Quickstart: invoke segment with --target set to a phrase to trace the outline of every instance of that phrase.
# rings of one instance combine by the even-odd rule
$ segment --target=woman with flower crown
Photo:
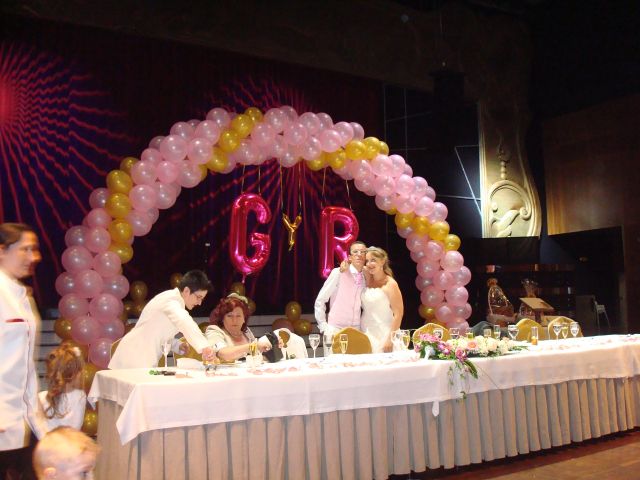
[[[368,247],[366,255],[366,260],[364,269],[366,281],[366,287],[363,291],[361,296],[363,311],[361,319],[361,329],[370,337],[373,352],[391,352],[393,348],[392,337],[394,331],[400,328],[404,309],[402,295],[389,264],[388,254],[383,249],[375,247]]]

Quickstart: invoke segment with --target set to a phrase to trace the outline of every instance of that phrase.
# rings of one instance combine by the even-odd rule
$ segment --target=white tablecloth
[[[103,452],[98,471],[102,478],[114,477],[181,478],[385,478],[390,474],[473,463],[533,451],[635,427],[638,423],[640,356],[640,336],[611,336],[542,343],[533,350],[495,358],[473,359],[481,378],[458,382],[458,375],[448,376],[452,362],[398,358],[388,355],[334,357],[322,362],[298,361],[279,363],[253,373],[237,367],[220,368],[216,377],[207,379],[201,372],[191,372],[192,378],[150,376],[147,370],[99,371],[89,397],[100,400],[99,440],[108,452]],[[174,463],[181,464],[176,472],[163,468]],[[461,389],[467,393],[467,399],[459,401]]]

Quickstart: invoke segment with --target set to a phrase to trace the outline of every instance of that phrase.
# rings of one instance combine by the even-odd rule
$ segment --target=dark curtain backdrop
[[[190,46],[125,36],[91,29],[4,18],[0,48],[0,221],[20,221],[32,224],[40,234],[43,256],[35,286],[40,306],[55,307],[59,298],[53,285],[62,268],[60,261],[66,229],[81,222],[89,208],[88,195],[96,188],[104,186],[106,174],[117,167],[124,156],[138,157],[153,136],[167,134],[174,122],[203,118],[216,105],[238,113],[253,105],[263,110],[279,105],[291,105],[298,111],[328,112],[335,121],[358,121],[368,134],[382,138],[382,86],[377,82]],[[197,187],[183,190],[175,206],[162,212],[151,233],[134,241],[134,259],[123,268],[128,280],[144,280],[149,286],[150,296],[168,287],[170,274],[194,268],[205,268],[215,284],[215,293],[196,314],[206,316],[215,302],[240,275],[234,271],[228,257],[229,216],[232,200],[243,192],[258,193],[267,200],[273,215],[270,225],[259,228],[272,236],[272,254],[264,270],[246,280],[248,294],[256,301],[258,314],[280,314],[288,301],[298,300],[309,313],[323,280],[318,273],[318,219],[323,205],[352,207],[360,223],[361,237],[370,244],[385,245],[386,217],[372,202],[330,171],[312,172],[301,165],[282,171],[274,160],[259,167],[238,168],[226,175],[211,175]],[[287,233],[281,221],[281,210],[293,218],[300,213],[303,218],[294,251],[287,252]],[[406,249],[396,254],[408,257]]]

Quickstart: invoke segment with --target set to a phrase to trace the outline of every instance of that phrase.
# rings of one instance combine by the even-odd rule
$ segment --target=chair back
[[[308,353],[304,339],[300,336],[292,332],[285,328],[274,330],[274,334],[280,338],[287,349],[287,353],[290,358],[294,357],[299,359],[302,358],[308,358]]]
[[[445,341],[450,339],[449,331],[447,328],[435,323],[427,323],[414,331],[412,338],[414,343],[418,340],[421,334],[429,334],[433,335],[434,330],[439,328],[443,330],[443,335],[442,340]]]
[[[549,338],[547,329],[541,326],[540,324],[533,320],[528,318],[522,318],[517,324],[518,330],[518,334],[516,340],[520,341],[524,341],[531,342],[531,327],[538,327],[538,340],[545,340]]]
[[[567,317],[563,316],[558,316],[549,322],[547,328],[547,333],[549,338],[555,338],[555,333],[553,333],[553,326],[557,324],[562,324],[560,325],[569,327],[573,320]],[[582,330],[581,332],[581,328],[577,336],[579,337],[583,337]]]
[[[332,349],[334,353],[341,353],[339,339],[341,334],[346,334],[348,337],[347,354],[363,354],[372,353],[371,341],[367,335],[358,329],[351,327],[347,327],[337,332],[334,336]]]

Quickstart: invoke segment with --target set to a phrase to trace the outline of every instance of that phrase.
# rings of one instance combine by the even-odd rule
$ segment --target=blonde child
[[[45,435],[35,448],[33,456],[33,466],[38,480],[71,480],[92,479],[98,453],[100,448],[90,437],[79,431],[69,427],[58,427]]]
[[[76,347],[66,344],[62,344],[51,352],[47,360],[47,371],[46,376],[48,383],[48,390],[39,393],[39,398],[49,431],[59,426],[68,426],[73,428],[80,429],[83,423],[86,404],[86,395],[82,387],[82,371],[84,364],[81,351]]]

